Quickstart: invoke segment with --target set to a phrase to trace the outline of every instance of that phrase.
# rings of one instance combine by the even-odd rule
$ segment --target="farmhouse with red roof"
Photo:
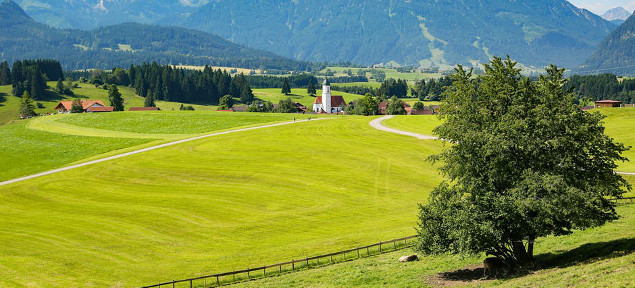
[[[115,109],[111,106],[105,106],[103,102],[99,100],[81,100],[82,109],[86,112],[111,112]],[[60,113],[70,113],[72,106],[73,101],[62,101],[54,108]]]

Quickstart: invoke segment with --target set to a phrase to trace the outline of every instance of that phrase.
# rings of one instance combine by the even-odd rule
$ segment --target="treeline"
[[[414,87],[411,88],[411,93],[412,97],[418,98],[422,101],[438,101],[441,99],[441,95],[445,88],[452,85],[452,79],[449,75],[444,77],[436,80],[434,78],[427,81],[423,80],[419,81],[415,83]]]
[[[128,70],[118,69],[113,70],[112,76],[118,85],[128,85],[135,88],[137,94],[146,98],[146,102],[154,100],[172,101],[190,103],[203,103],[218,104],[221,97],[228,95],[235,98],[240,98],[241,102],[248,104],[254,100],[253,92],[245,76],[241,74],[233,77],[226,71],[214,70],[207,65],[202,71],[187,71],[168,65],[159,65],[155,63],[149,64],[145,63],[141,65],[132,65]]]
[[[21,96],[27,91],[32,99],[38,100],[43,98],[47,87],[46,81],[60,81],[64,79],[64,75],[59,61],[48,59],[38,59],[36,60],[19,60],[14,62],[11,69],[6,61],[0,64],[0,84],[5,85],[12,84],[12,94],[16,96]]]
[[[592,75],[582,76],[576,75],[571,77],[564,87],[565,91],[573,91],[578,99],[601,100],[616,100],[621,101],[624,103],[635,103],[635,79],[623,79],[620,81],[616,75],[610,74],[602,74],[600,75]]]

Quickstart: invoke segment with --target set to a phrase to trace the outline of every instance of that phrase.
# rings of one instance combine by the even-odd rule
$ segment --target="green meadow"
[[[387,68],[374,68],[372,69],[383,71],[386,75],[386,80],[391,78],[396,79],[401,79],[411,81],[415,81],[434,78],[440,78],[444,76],[440,73],[432,73],[410,72],[400,72],[395,69]],[[371,68],[359,68],[337,67],[328,67],[320,71],[320,72],[324,73],[329,69],[334,72],[335,72],[335,76],[346,76],[347,74],[345,71],[351,70],[355,76],[360,69],[367,70]],[[367,78],[373,75],[370,73],[366,73]]]
[[[454,281],[439,277],[439,273],[451,272],[463,269],[472,269],[483,260],[485,256],[473,257],[464,257],[447,255],[439,256],[424,256],[418,262],[400,263],[396,260],[401,256],[416,253],[410,249],[324,267],[235,285],[237,287],[593,287],[632,287],[635,276],[635,239],[631,229],[635,226],[635,204],[618,207],[618,212],[623,218],[604,226],[582,231],[577,231],[567,236],[541,238],[536,243],[536,257],[542,264],[541,269],[528,274],[513,275],[504,279],[481,281],[483,270],[477,270],[472,274]],[[459,274],[448,274],[450,278]]]
[[[442,180],[437,170],[426,158],[441,150],[441,141],[417,139],[376,130],[367,124],[373,117],[333,116],[328,119],[214,136],[0,187],[0,244],[0,287],[64,287],[83,286],[130,287],[240,269],[315,255],[414,234],[418,204],[426,201],[429,191]],[[156,112],[56,115],[18,121],[0,127],[0,165],[9,168],[1,170],[0,179],[4,180],[204,133],[312,117],[317,115],[236,113],[195,111],[167,111]],[[575,282],[576,286],[590,286],[584,275],[603,275],[599,287],[613,283],[629,286],[622,279],[633,279],[633,269],[617,269],[633,261],[632,254],[632,230],[635,206],[619,207],[623,219],[609,225],[564,237],[540,239],[537,252],[556,264],[531,275],[477,284],[483,286],[552,286],[560,276]],[[429,275],[478,263],[483,257],[430,257],[415,263],[400,265],[393,262],[400,252],[245,284],[252,286],[373,286],[423,286]],[[625,109],[605,111],[607,133],[619,141],[632,144],[632,111]],[[441,122],[434,116],[397,116],[384,122],[389,127],[427,134]],[[264,98],[285,97],[276,89],[255,89]],[[313,100],[303,89],[293,89],[297,96]],[[579,264],[572,267],[568,258],[581,259]],[[620,166],[622,170],[634,172],[629,166]],[[635,184],[635,176],[627,176],[630,182]],[[597,255],[588,251],[599,251],[605,254]]]
[[[440,179],[434,167],[423,159],[439,149],[441,144],[378,131],[369,126],[367,117],[336,117],[331,119],[223,135],[165,148],[0,187],[0,201],[4,204],[0,216],[0,243],[0,265],[11,268],[0,270],[0,286],[105,286],[134,286],[269,263],[412,234],[416,219],[417,203],[425,201],[427,193]]]
[[[68,101],[76,99],[89,100],[101,100],[105,105],[109,105],[108,95],[108,91],[102,88],[98,88],[91,84],[83,83],[77,83],[80,88],[73,89],[74,96],[60,95],[48,89],[45,99],[34,100],[34,105],[37,101],[45,107],[36,109],[36,113],[40,114],[53,113],[58,112],[54,109],[60,101]],[[16,120],[19,116],[18,112],[21,98],[12,95],[10,85],[0,86],[0,125]],[[129,87],[119,86],[118,88],[124,99],[124,104],[126,111],[131,107],[136,107],[143,106],[144,102],[143,98],[137,95],[133,89]],[[178,110],[182,103],[173,102],[157,101],[157,106],[164,110]],[[218,106],[206,105],[191,105],[197,110],[216,110]],[[55,87],[55,82],[48,82],[48,87]]]

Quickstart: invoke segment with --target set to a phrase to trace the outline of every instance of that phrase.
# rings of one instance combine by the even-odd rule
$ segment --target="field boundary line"
[[[393,118],[394,115],[387,115],[376,119],[374,119],[368,124],[374,128],[383,131],[402,135],[409,136],[417,138],[421,140],[436,140],[439,138],[438,137],[427,135],[411,132],[395,129],[387,127],[382,124],[383,121],[386,120]]]
[[[291,261],[234,271],[196,277],[178,280],[174,280],[148,286],[143,286],[143,288],[166,287],[174,287],[178,284],[184,284],[188,287],[215,287],[240,283],[241,282],[267,278],[273,276],[277,276],[298,271],[304,271],[313,268],[318,268],[333,264],[345,262],[372,256],[401,250],[412,246],[416,242],[407,240],[415,239],[417,235],[410,236],[386,241],[382,241],[373,244],[321,255],[299,259],[292,259]],[[342,259],[336,259],[339,255]],[[267,268],[270,272],[267,275]],[[320,259],[324,259],[321,264]],[[347,258],[347,255],[353,255]]]
[[[318,118],[316,119],[291,121],[269,124],[258,126],[242,128],[207,134],[188,138],[170,142],[149,147],[120,154],[86,162],[60,168],[47,171],[0,182],[0,186],[2,186],[19,182],[32,179],[57,173],[74,169],[90,165],[113,160],[128,156],[159,149],[196,140],[233,133],[274,127],[311,121],[331,119],[329,118]]]

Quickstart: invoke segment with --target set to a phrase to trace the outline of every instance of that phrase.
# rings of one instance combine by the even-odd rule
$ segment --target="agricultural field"
[[[74,96],[59,95],[51,90],[47,90],[49,96],[44,99],[34,101],[34,105],[37,101],[45,107],[35,110],[37,114],[55,113],[54,107],[61,101],[73,100],[77,98],[88,100],[101,100],[105,105],[109,105],[108,95],[108,91],[101,88],[96,88],[93,84],[77,83],[80,87],[73,90]],[[18,112],[21,98],[11,95],[11,85],[0,86],[0,125],[7,123],[18,118],[19,114]],[[133,89],[129,87],[119,86],[118,88],[124,99],[124,105],[126,110],[130,107],[134,107],[143,106],[144,102],[143,98],[137,95]],[[182,103],[173,102],[157,101],[155,104],[163,110],[178,110]],[[216,110],[218,106],[206,105],[191,105],[197,110]],[[48,82],[48,87],[55,87],[56,82]]]
[[[433,166],[423,160],[441,147],[439,141],[425,141],[375,130],[367,124],[370,118],[347,116],[218,136],[186,143],[0,187],[0,199],[4,206],[0,214],[1,232],[0,262],[4,268],[0,273],[0,286],[42,285],[63,286],[133,286],[268,263],[412,234],[416,219],[417,203],[425,201],[427,193],[440,179]],[[332,183],[341,183],[336,186],[324,185],[321,179],[326,178]]]
[[[282,114],[236,113],[206,111],[150,111],[146,112],[129,112],[66,114],[37,117],[29,120],[23,120],[0,126],[0,136],[3,140],[0,144],[0,165],[5,168],[0,171],[0,181],[6,180],[48,170],[106,153],[119,153],[211,132],[226,130],[239,127],[246,127],[268,123],[291,121],[295,118],[302,119],[309,116]]]
[[[239,284],[235,287],[439,287],[590,287],[632,287],[635,276],[635,268],[632,264],[635,260],[635,240],[631,229],[635,226],[635,204],[617,207],[622,218],[612,223],[584,231],[576,231],[572,235],[557,237],[545,237],[536,241],[536,257],[543,265],[542,269],[526,275],[516,275],[506,279],[484,281],[479,279],[483,276],[482,269],[476,269],[485,255],[465,257],[445,255],[441,256],[424,256],[420,261],[408,263],[398,263],[398,257],[416,252],[409,250],[405,250],[301,272]],[[462,281],[450,281],[439,277],[439,273],[456,271],[462,269],[475,269],[474,273],[463,276]]]
[[[270,101],[275,104],[284,99],[291,98],[293,101],[298,102],[310,108],[311,108],[315,98],[320,96],[322,92],[322,89],[317,90],[316,97],[312,96],[308,95],[305,88],[295,88],[291,89],[291,95],[286,95],[282,94],[280,88],[263,88],[261,89],[253,89],[254,96],[261,100]],[[354,94],[337,91],[333,90],[331,94],[336,95],[343,96],[347,103],[359,99],[363,97],[363,95]]]
[[[635,172],[635,132],[633,127],[635,127],[635,109],[631,108],[607,108],[603,109],[591,110],[592,113],[601,113],[608,117],[604,120],[606,129],[606,133],[617,141],[633,148],[622,154],[631,161],[620,163],[618,170],[625,172]],[[424,134],[428,135],[432,135],[432,129],[441,123],[437,117],[432,115],[420,115],[416,116],[396,116],[382,122],[385,126],[406,131]],[[423,103],[428,105],[428,101]]]

